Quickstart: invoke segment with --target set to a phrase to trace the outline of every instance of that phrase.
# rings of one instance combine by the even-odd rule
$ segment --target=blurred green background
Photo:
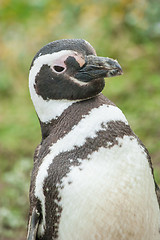
[[[30,174],[32,168],[34,151],[41,138],[39,124],[29,95],[28,86],[28,76],[30,64],[35,53],[44,45],[57,39],[66,38],[83,38],[89,41],[95,48],[98,55],[116,58],[123,67],[124,75],[116,78],[106,79],[106,86],[103,93],[120,107],[125,114],[132,128],[147,147],[151,155],[155,171],[156,181],[160,184],[160,77],[160,0],[154,0],[150,1],[144,0],[90,0],[62,1],[48,0],[0,0],[0,239],[7,240],[9,239],[24,240],[26,235],[27,215],[29,204],[28,198]]]

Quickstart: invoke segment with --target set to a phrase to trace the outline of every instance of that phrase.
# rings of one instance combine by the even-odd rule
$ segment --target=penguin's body
[[[84,40],[62,40],[48,44],[38,52],[33,61],[30,72],[30,93],[41,124],[42,136],[42,142],[36,149],[30,189],[30,207],[28,231],[28,239],[47,240],[53,239],[66,240],[160,240],[160,228],[159,189],[154,180],[151,161],[147,150],[131,129],[122,111],[100,93],[104,86],[103,76],[119,75],[122,71],[118,62],[112,59],[96,57],[94,49]]]

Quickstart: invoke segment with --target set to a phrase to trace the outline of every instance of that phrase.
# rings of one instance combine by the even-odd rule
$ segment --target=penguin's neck
[[[88,115],[90,111],[94,108],[98,108],[100,106],[104,104],[110,105],[114,105],[113,103],[101,94],[99,94],[99,95],[93,98],[87,100],[81,101],[75,101],[68,105],[69,106],[59,105],[60,109],[52,107],[53,115],[56,116],[49,121],[44,122],[39,118],[41,129],[42,137],[42,141],[46,139],[49,135],[51,135],[55,137],[57,135],[60,137],[58,138],[62,137],[70,131],[73,127],[74,126],[86,115]],[[53,111],[57,109],[57,114]]]
[[[40,124],[41,128],[42,138],[42,140],[46,138],[59,124],[59,123],[64,116],[63,116],[66,111],[72,104],[76,103],[76,101],[62,100],[49,100],[48,103],[45,100],[45,104],[41,104],[41,109],[36,109]]]
[[[47,122],[48,123],[43,122],[42,123],[40,119],[39,119],[41,130],[42,140],[46,139],[51,133],[53,128],[54,130],[55,128],[56,127],[58,122],[58,118],[56,119],[52,119],[49,123]]]
[[[50,123],[52,120],[56,119],[62,114],[64,110],[77,101],[75,100],[63,100],[65,99],[59,100],[51,100],[53,99],[48,100],[44,100],[42,97],[35,94],[33,99],[33,96],[32,99],[35,109],[40,120],[42,122],[46,124]]]

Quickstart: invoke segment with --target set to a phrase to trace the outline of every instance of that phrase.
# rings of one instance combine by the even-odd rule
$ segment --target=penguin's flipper
[[[27,240],[36,240],[37,233],[40,219],[40,214],[36,208],[37,207],[33,208],[32,213],[32,215],[30,216],[28,228]]]

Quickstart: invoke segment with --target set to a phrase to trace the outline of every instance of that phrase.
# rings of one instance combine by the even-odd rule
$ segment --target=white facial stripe
[[[98,108],[92,109],[89,114],[89,115],[84,116],[78,124],[74,126],[72,130],[66,135],[62,138],[60,139],[50,147],[50,153],[44,158],[42,163],[40,167],[36,178],[35,195],[41,201],[44,220],[43,224],[45,225],[45,197],[43,193],[43,186],[45,178],[49,175],[47,171],[54,158],[59,154],[63,152],[72,150],[75,146],[79,147],[83,145],[85,142],[87,137],[93,138],[96,137],[96,133],[100,130],[104,130],[103,129],[102,123],[106,124],[111,121],[121,121],[125,123],[125,124],[129,124],[128,123],[125,117],[121,111],[121,110],[114,106],[110,105],[103,105]]]
[[[35,59],[34,63],[31,69],[33,73],[33,68],[34,70],[34,75],[35,77],[40,70],[43,65],[43,64],[47,64],[49,66],[56,64],[57,66],[59,62],[60,65],[61,63],[65,61],[68,56],[73,56],[77,57],[78,53],[74,51],[70,50],[60,50],[62,51],[52,53],[50,54],[41,55]]]

